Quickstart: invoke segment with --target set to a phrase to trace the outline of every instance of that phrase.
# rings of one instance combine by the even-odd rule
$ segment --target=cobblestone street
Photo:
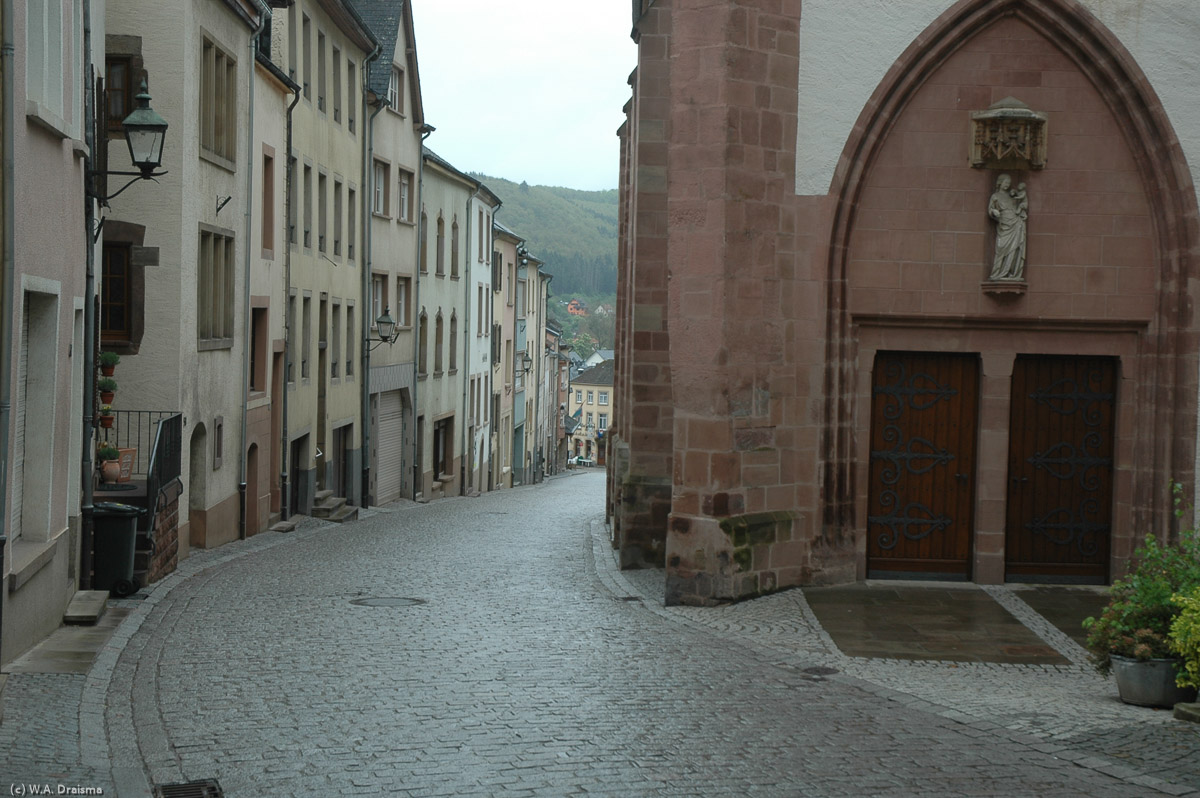
[[[1039,625],[1009,590],[990,591],[996,599],[1070,659],[1071,666],[957,664],[852,658],[839,653],[798,590],[717,609],[661,607],[661,573],[616,571],[600,514],[605,478],[599,471],[552,479],[542,486],[370,511],[354,525],[307,522],[291,535],[267,534],[194,556],[137,603],[86,676],[15,674],[8,680],[0,745],[4,792],[9,782],[94,787],[123,796],[149,795],[150,785],[216,778],[228,796],[427,795],[1132,796],[1197,794],[1200,787],[1200,726],[1174,721],[1170,714],[1120,705],[1110,684],[1089,672],[1064,638]],[[370,598],[416,599],[371,607]]]

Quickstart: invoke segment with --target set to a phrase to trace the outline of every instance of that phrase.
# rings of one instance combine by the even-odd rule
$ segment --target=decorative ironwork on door
[[[1054,581],[1104,583],[1107,579],[1112,495],[1116,374],[1116,360],[1100,357],[1019,356],[1014,364],[1010,429],[1009,476],[1006,534],[1006,576],[1011,581]]]
[[[969,572],[969,544],[974,476],[974,441],[977,410],[978,362],[975,356],[928,353],[883,353],[876,355],[873,384],[868,525],[868,573],[874,575],[909,573],[942,574],[955,578],[966,579]]]

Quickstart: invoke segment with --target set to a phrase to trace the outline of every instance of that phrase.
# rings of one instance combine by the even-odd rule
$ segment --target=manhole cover
[[[357,606],[380,607],[405,607],[426,604],[426,601],[418,598],[394,597],[367,597],[369,598],[354,599],[349,602]]]
[[[183,783],[169,784],[155,786],[153,792],[154,798],[224,798],[224,794],[218,782],[212,779]]]
[[[823,666],[815,666],[811,667],[805,668],[801,672],[811,675],[818,676],[825,676],[837,674],[838,670],[834,668]]]

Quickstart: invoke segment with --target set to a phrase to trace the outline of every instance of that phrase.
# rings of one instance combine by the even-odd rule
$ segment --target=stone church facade
[[[609,514],[622,566],[666,565],[668,603],[712,603],[793,586],[889,577],[1103,584],[1118,576],[1143,535],[1173,531],[1172,481],[1194,492],[1197,446],[1197,168],[1200,164],[1199,8],[1187,0],[904,0],[634,0],[634,37],[640,49],[622,139],[622,192],[615,428],[610,434]]]

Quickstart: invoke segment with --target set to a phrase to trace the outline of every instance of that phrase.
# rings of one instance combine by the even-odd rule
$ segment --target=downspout
[[[255,68],[259,37],[271,18],[271,10],[263,0],[251,0],[259,10],[259,23],[251,35],[249,47],[248,90],[248,114],[246,194],[244,202],[245,234],[244,281],[243,304],[243,356],[241,406],[241,427],[239,471],[239,539],[245,540],[247,527],[247,481],[248,455],[247,438],[249,381],[250,377],[250,349],[252,312],[250,306],[252,215],[255,159],[254,154]]]
[[[416,423],[419,415],[419,403],[418,399],[419,379],[417,372],[419,365],[420,332],[419,327],[421,258],[425,247],[426,232],[420,217],[418,217],[418,239],[417,262],[414,272],[414,319],[417,323],[414,328],[413,343],[413,367],[414,371],[413,386],[413,465],[414,472],[412,500],[416,501],[421,481],[421,463],[417,455],[421,448],[420,433]],[[417,209],[423,213],[423,182],[425,157],[424,150],[424,143],[435,130],[433,126],[426,124],[421,127],[421,150],[419,154]]]
[[[365,509],[369,503],[370,451],[370,366],[371,282],[373,263],[373,224],[369,209],[373,207],[374,185],[373,163],[375,120],[386,104],[385,98],[379,102],[368,118],[366,132],[368,147],[363,151],[362,174],[361,183],[365,188],[360,214],[365,230],[365,255],[361,278],[362,327],[363,331],[360,347],[362,351],[360,410],[361,420],[361,480],[359,505]],[[370,85],[370,66],[382,53],[382,45],[378,44],[364,61],[363,78],[365,85]]]
[[[8,584],[4,574],[5,547],[7,543],[9,445],[12,331],[12,299],[14,280],[15,250],[14,238],[15,222],[14,138],[12,113],[14,84],[13,73],[14,54],[13,35],[13,0],[2,0],[3,41],[0,56],[3,74],[2,98],[3,128],[3,259],[0,280],[0,586]],[[0,589],[0,643],[3,637],[3,603],[8,589]]]
[[[285,255],[284,263],[285,275],[284,298],[284,368],[281,410],[282,416],[280,490],[281,502],[280,511],[282,520],[288,520],[290,511],[290,466],[288,418],[289,375],[291,371],[293,353],[291,349],[290,332],[291,320],[288,311],[291,300],[291,254],[292,250],[291,233],[296,220],[292,218],[292,196],[294,176],[293,161],[291,156],[293,131],[293,111],[301,98],[302,88],[293,82],[293,98],[287,109],[286,140],[285,204],[287,217],[284,239]]]
[[[464,353],[463,410],[469,412],[469,390],[472,362],[469,343],[470,339],[471,298],[470,293],[472,282],[471,278],[472,270],[469,265],[472,261],[470,254],[472,248],[470,234],[472,210],[472,202],[477,199],[482,186],[481,182],[466,203],[466,246],[461,248],[467,253],[464,286]],[[460,471],[460,494],[465,495],[467,467],[467,461],[474,463],[475,438],[473,432],[470,440],[467,439],[467,425],[460,423],[463,444]],[[466,457],[468,445],[472,456]]]
[[[93,452],[95,403],[96,305],[96,287],[94,255],[96,202],[93,195],[94,185],[91,174],[96,143],[95,134],[94,83],[91,72],[91,0],[84,0],[83,11],[84,75],[80,76],[84,83],[84,136],[87,154],[84,159],[85,203],[85,271],[83,365],[83,403],[81,459],[81,514],[79,586],[81,590],[91,590],[94,555]],[[10,97],[9,73],[6,72],[5,93]],[[3,372],[6,381],[9,373],[6,367]],[[6,24],[10,9],[5,8]],[[6,435],[8,426],[6,421],[3,425]],[[5,336],[12,336],[9,328]],[[5,440],[4,450],[9,449]],[[6,179],[9,172],[6,164]],[[9,348],[6,344],[5,355]]]

